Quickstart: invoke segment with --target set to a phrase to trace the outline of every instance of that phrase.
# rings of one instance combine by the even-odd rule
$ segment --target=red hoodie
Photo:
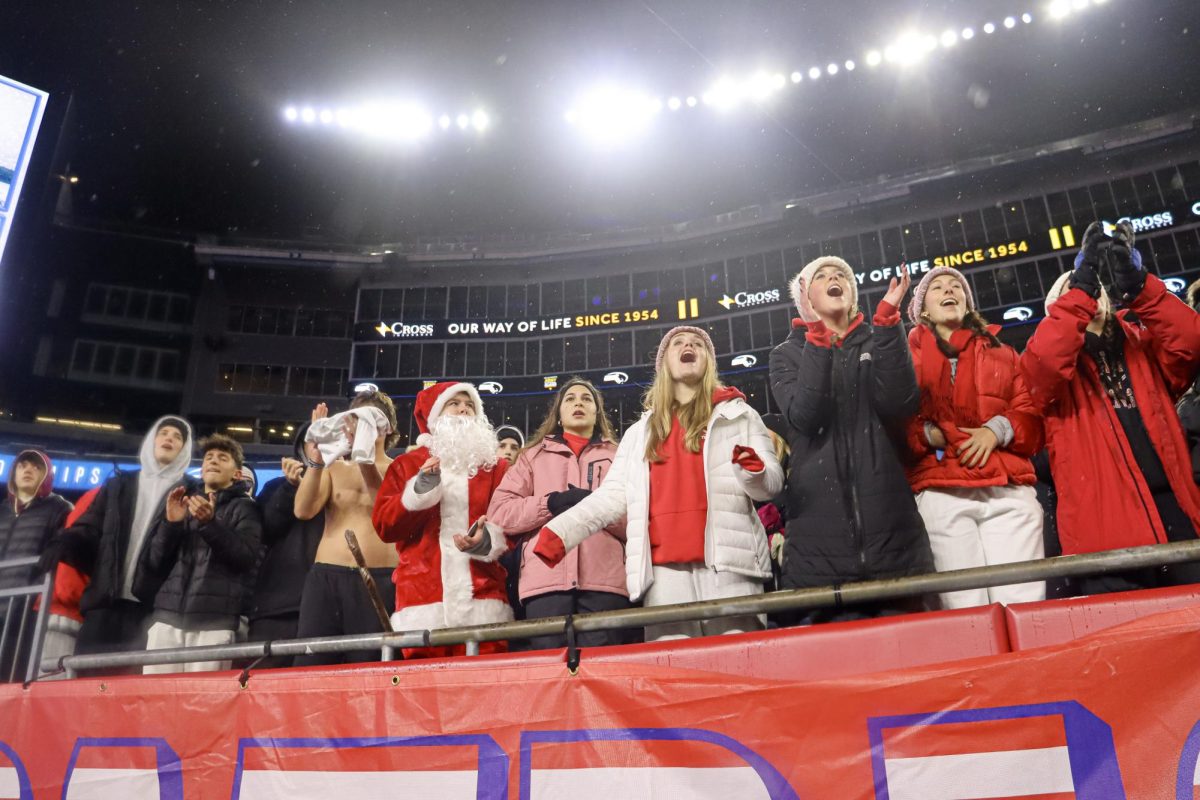
[[[707,486],[702,452],[691,453],[685,446],[685,433],[676,416],[668,437],[658,450],[662,460],[650,463],[649,521],[649,536],[652,564],[657,565],[705,562],[705,529],[707,517]],[[744,395],[734,387],[721,387],[714,391],[712,399],[713,406],[734,398],[744,399]]]

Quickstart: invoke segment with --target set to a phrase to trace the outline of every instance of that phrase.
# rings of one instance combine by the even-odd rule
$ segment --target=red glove
[[[533,551],[544,563],[551,567],[555,567],[565,558],[566,550],[562,541],[550,528],[544,527],[539,531]]]
[[[783,521],[778,508],[772,503],[767,503],[758,509],[757,513],[764,528],[768,535],[783,528]]]
[[[821,347],[828,348],[832,348],[832,331],[829,330],[822,321],[818,320],[806,324],[806,341],[811,344]]]
[[[760,473],[765,469],[765,465],[754,449],[747,446],[735,445],[732,458],[733,462],[741,467],[748,472],[753,473]]]

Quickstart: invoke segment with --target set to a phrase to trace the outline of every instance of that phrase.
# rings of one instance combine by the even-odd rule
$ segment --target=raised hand
[[[328,417],[328,407],[326,403],[322,402],[316,405],[311,413],[311,421],[315,422],[320,419]]]
[[[420,472],[432,475],[436,475],[440,473],[440,459],[432,456],[420,467]]]
[[[302,478],[305,468],[303,463],[295,459],[286,457],[281,459],[281,468],[287,482],[294,486],[298,486]]]
[[[902,266],[902,274],[899,280],[895,278],[891,279],[888,289],[881,301],[886,302],[895,308],[900,309],[902,300],[911,286],[911,275],[906,264]]]
[[[165,517],[168,522],[178,523],[184,520],[188,510],[188,503],[186,497],[186,489],[182,486],[178,486],[169,492],[166,499],[165,510]]]
[[[208,522],[213,518],[215,510],[215,493],[209,492],[207,496],[195,495],[187,498],[188,510],[192,517],[196,519],[199,523],[204,524]]]

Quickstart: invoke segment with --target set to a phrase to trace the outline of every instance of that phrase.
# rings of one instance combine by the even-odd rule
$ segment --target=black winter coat
[[[62,560],[91,577],[80,602],[81,613],[86,614],[94,608],[111,606],[121,593],[122,576],[138,492],[138,471],[119,472],[106,481],[89,506],[63,535],[65,547]],[[161,516],[165,495],[153,517]]]
[[[59,494],[51,493],[43,497],[35,497],[19,515],[15,512],[11,498],[0,504],[0,561],[35,557],[39,556],[49,540],[61,530],[73,506]],[[35,565],[23,568],[13,568],[0,571],[0,589],[28,586],[38,581],[38,571]]]
[[[170,522],[161,516],[153,526],[142,549],[133,584],[134,595],[154,608],[182,615],[194,614],[237,615],[245,613],[258,565],[262,538],[262,520],[257,504],[247,493],[250,484],[240,481],[217,493],[215,513],[209,522],[202,524],[189,515],[181,522]],[[187,482],[189,495],[204,494],[204,486],[190,478]]]
[[[1196,382],[1192,387],[1180,400],[1177,407],[1178,415],[1186,435],[1192,458],[1193,479],[1200,486],[1200,381]]]
[[[250,619],[298,613],[304,581],[312,564],[324,530],[324,513],[319,514],[310,520],[298,520],[293,512],[296,488],[284,478],[278,478],[266,483],[258,497],[263,519],[263,537],[266,550],[258,576],[250,608]]]
[[[864,321],[848,333],[840,347],[821,347],[805,341],[805,328],[796,328],[770,355],[770,378],[774,397],[791,427],[783,587],[795,588],[933,572],[933,562],[927,535],[901,462],[904,423],[918,410],[919,391],[902,324],[871,328]]]

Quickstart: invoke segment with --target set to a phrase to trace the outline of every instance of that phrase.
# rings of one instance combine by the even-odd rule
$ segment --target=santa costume
[[[482,546],[472,553],[459,551],[452,539],[456,534],[466,535],[472,523],[485,513],[492,495],[504,474],[508,462],[495,460],[495,446],[491,454],[492,462],[466,467],[448,464],[444,457],[440,472],[420,477],[420,469],[437,449],[438,422],[449,399],[464,392],[474,401],[477,417],[484,422],[482,401],[476,388],[469,383],[441,382],[419,393],[413,414],[420,431],[416,449],[392,461],[379,491],[371,518],[381,539],[395,544],[400,559],[393,575],[396,597],[392,626],[397,631],[428,630],[505,622],[514,619],[505,590],[506,572],[498,560],[508,546],[502,529],[489,522]],[[405,658],[463,654],[462,645],[404,650]],[[504,642],[483,642],[481,652],[503,652]]]

